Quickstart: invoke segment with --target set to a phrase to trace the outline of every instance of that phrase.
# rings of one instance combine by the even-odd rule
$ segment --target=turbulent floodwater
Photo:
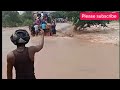
[[[37,79],[60,79],[67,78],[71,79],[76,78],[82,79],[101,78],[111,78],[115,79],[119,78],[119,46],[100,44],[95,44],[78,39],[69,37],[47,37],[46,35],[45,40],[44,48],[39,52],[35,54],[35,74]],[[2,78],[5,79],[6,79],[6,57],[7,53],[16,48],[10,41],[9,37],[13,32],[15,30],[4,30],[2,33]],[[28,45],[26,46],[35,45],[38,43],[39,43],[40,37],[32,37]],[[15,74],[12,75],[15,76]]]

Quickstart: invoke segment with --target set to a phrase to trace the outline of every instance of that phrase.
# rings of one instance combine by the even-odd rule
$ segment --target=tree
[[[32,11],[24,11],[26,12],[22,14],[21,17],[23,24],[24,25],[31,25],[33,22],[33,16]]]
[[[5,27],[10,27],[23,26],[29,25],[33,23],[32,11],[24,11],[26,12],[21,15],[16,11],[2,11],[2,26]]]
[[[50,15],[55,18],[65,18],[66,16],[66,12],[62,11],[55,11],[57,12],[52,12]]]
[[[6,26],[4,27],[9,26],[13,26],[11,27],[15,26],[18,26],[19,23],[21,23],[21,21],[19,17],[19,13],[16,11],[2,11],[2,26]],[[17,22],[17,23],[16,24],[16,22]]]

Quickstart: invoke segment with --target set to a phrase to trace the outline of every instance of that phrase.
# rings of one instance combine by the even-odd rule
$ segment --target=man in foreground
[[[7,77],[8,79],[12,79],[13,77],[13,72],[12,74],[13,67],[15,67],[16,73],[16,79],[37,79],[35,78],[34,69],[34,59],[35,53],[40,51],[43,47],[44,43],[44,32],[43,30],[39,31],[41,32],[41,35],[42,39],[40,43],[39,41],[39,44],[35,46],[26,47],[25,45],[29,42],[30,37],[27,31],[26,30],[18,29],[20,30],[16,30],[14,34],[10,37],[11,41],[18,47],[16,49],[9,53],[8,52],[7,59]]]

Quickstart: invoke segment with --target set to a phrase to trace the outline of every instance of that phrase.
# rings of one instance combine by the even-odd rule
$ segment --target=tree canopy
[[[26,12],[21,15],[16,11],[2,11],[2,26],[5,27],[12,27],[23,26],[27,25],[32,24],[33,21],[32,16],[32,12],[30,11],[24,11]]]

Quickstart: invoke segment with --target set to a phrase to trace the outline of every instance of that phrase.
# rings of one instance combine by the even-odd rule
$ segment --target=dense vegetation
[[[24,26],[29,25],[33,23],[32,12],[30,11],[24,11],[26,12],[21,15],[16,11],[2,11],[2,26],[5,27],[11,27]]]

